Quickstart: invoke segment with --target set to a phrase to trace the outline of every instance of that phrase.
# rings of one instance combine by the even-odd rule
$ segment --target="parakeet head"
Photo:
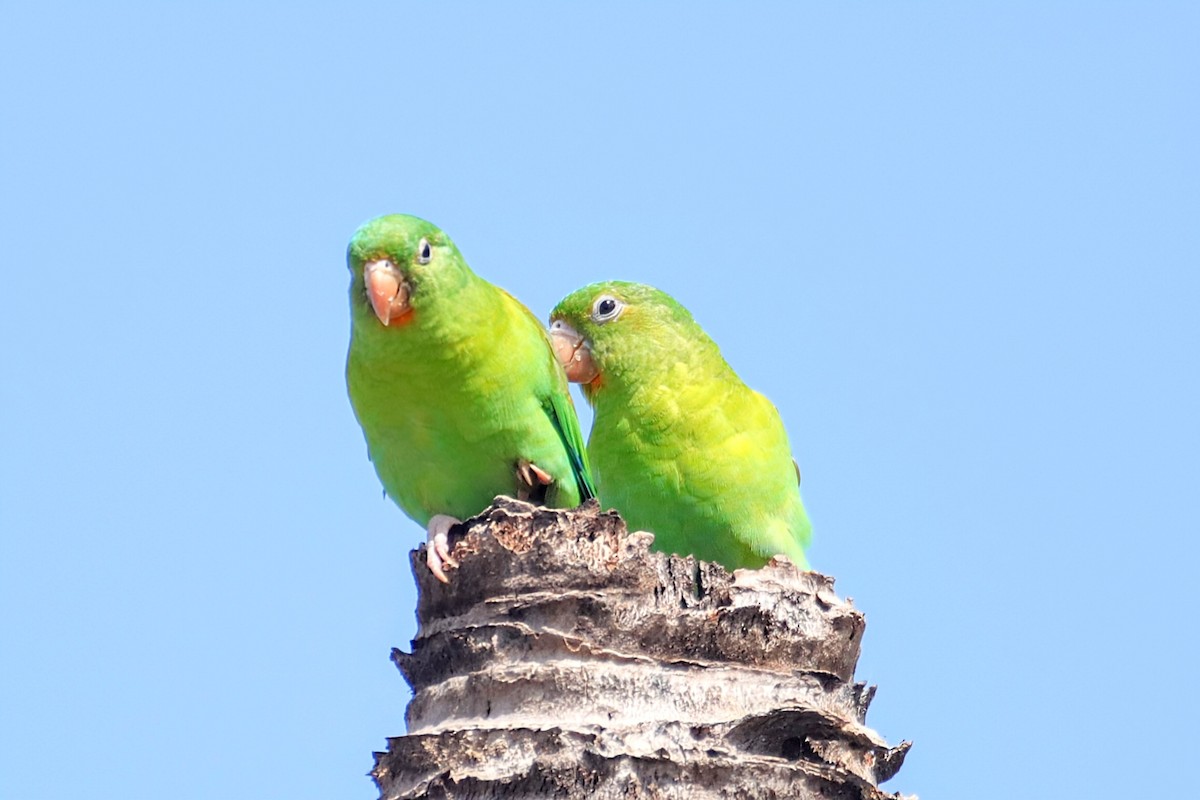
[[[550,332],[555,352],[570,381],[580,383],[589,400],[610,380],[621,380],[631,372],[646,377],[657,372],[665,372],[681,362],[690,362],[698,350],[715,349],[715,346],[686,309],[664,292],[643,284],[621,281],[611,281],[589,285],[568,295],[552,310]]]
[[[437,298],[444,298],[452,294],[453,289],[467,282],[471,274],[455,245],[446,234],[434,225],[414,216],[395,214],[377,217],[363,224],[354,234],[348,247],[347,261],[351,274],[351,304],[356,324],[380,325],[393,328],[403,327],[421,315],[421,311]]]

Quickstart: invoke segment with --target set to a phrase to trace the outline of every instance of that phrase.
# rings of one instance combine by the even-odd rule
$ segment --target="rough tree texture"
[[[864,626],[864,615],[835,595],[830,577],[801,571],[782,558],[757,571],[729,572],[714,564],[650,552],[651,534],[629,534],[618,514],[599,511],[594,502],[572,511],[546,509],[499,497],[493,506],[450,533],[460,565],[446,587],[432,578],[419,551],[411,559],[419,590],[419,632],[410,653],[393,650],[393,659],[415,692],[406,714],[409,735],[389,739],[388,752],[376,754],[375,778],[383,798],[804,798],[871,800],[898,798],[875,787],[898,771],[910,743],[891,748],[863,722],[874,690],[852,680]]]

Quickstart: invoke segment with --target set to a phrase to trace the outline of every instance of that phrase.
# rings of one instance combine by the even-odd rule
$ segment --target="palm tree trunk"
[[[874,690],[852,680],[865,624],[863,614],[834,594],[830,577],[799,570],[782,558],[759,570],[730,573],[716,565],[649,551],[650,534],[628,534],[620,517],[591,503],[575,510],[551,510],[499,497],[492,506],[451,533],[460,567],[444,587],[426,570],[420,550],[411,555],[419,590],[419,631],[410,653],[393,650],[393,659],[415,692],[405,715],[409,734],[391,739],[372,772],[383,798],[848,798],[867,800],[898,798],[876,788],[899,769],[910,743],[891,748],[863,722]]]

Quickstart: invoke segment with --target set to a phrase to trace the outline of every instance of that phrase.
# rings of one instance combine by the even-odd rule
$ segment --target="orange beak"
[[[551,340],[556,357],[563,367],[569,381],[588,385],[598,377],[600,371],[595,364],[590,348],[584,338],[563,320],[553,320],[550,329]]]
[[[404,277],[392,262],[386,259],[364,263],[364,280],[369,301],[376,316],[385,327],[401,319],[411,312],[411,307],[409,302],[410,288]]]

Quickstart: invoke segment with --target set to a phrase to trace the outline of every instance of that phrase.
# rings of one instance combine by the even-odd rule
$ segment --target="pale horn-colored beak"
[[[409,300],[410,288],[403,275],[393,263],[385,258],[365,263],[363,268],[364,280],[369,301],[376,316],[385,327],[404,319],[411,311]]]
[[[552,321],[550,328],[551,340],[556,357],[563,367],[569,381],[589,385],[600,373],[594,362],[590,348],[584,338],[563,320],[557,319]]]

